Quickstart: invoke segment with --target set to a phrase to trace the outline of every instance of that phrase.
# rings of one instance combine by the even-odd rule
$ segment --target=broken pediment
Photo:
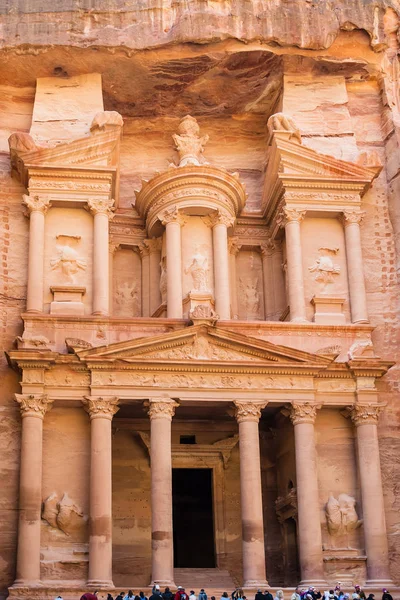
[[[103,362],[122,361],[130,363],[139,363],[145,361],[158,363],[190,361],[240,364],[246,362],[256,366],[270,365],[274,366],[291,365],[298,367],[325,367],[332,361],[328,358],[273,344],[269,342],[224,330],[210,325],[196,325],[191,327],[154,337],[137,339],[81,351],[77,350],[77,354],[82,361],[93,362]]]

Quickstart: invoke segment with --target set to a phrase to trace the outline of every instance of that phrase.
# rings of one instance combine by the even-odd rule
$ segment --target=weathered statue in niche
[[[245,308],[247,319],[259,319],[260,303],[260,295],[258,291],[258,284],[259,282],[258,278],[254,279],[250,279],[244,280],[240,277],[240,291],[242,295],[243,303]]]
[[[321,284],[321,291],[325,291],[328,284],[333,284],[335,280],[334,276],[340,274],[340,266],[333,262],[333,258],[338,252],[340,248],[334,247],[336,248],[321,247],[319,250],[320,255],[309,269],[310,273],[315,273],[314,280]]]
[[[52,270],[60,269],[62,275],[65,282],[73,284],[76,283],[77,274],[81,271],[85,270],[87,265],[86,260],[80,258],[77,251],[74,247],[76,245],[80,242],[82,236],[64,235],[57,235],[57,244],[56,248],[58,253],[57,257],[51,259],[50,263]]]
[[[343,536],[345,539],[346,547],[349,548],[349,533],[361,526],[362,520],[359,519],[355,508],[356,502],[355,498],[347,494],[343,493],[338,496],[338,500],[331,494],[326,505],[325,511],[328,530],[332,537],[338,536]]]
[[[115,298],[118,309],[118,314],[122,316],[139,316],[140,310],[139,297],[138,284],[135,282],[131,283],[125,282],[118,285]]]
[[[192,277],[193,285],[193,291],[202,292],[209,292],[208,281],[208,276],[209,272],[208,259],[197,250],[196,253],[193,257],[192,262],[189,267],[184,270],[186,274],[190,273]]]

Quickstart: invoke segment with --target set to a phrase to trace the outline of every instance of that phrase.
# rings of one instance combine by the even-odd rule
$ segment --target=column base
[[[367,579],[365,585],[370,587],[387,588],[393,588],[395,585],[394,581],[389,579]]]
[[[88,588],[101,589],[112,589],[115,587],[113,581],[111,580],[88,580],[87,585]]]
[[[266,579],[264,580],[247,580],[244,582],[242,587],[246,589],[264,589],[269,587],[268,581]]]
[[[151,584],[150,584],[152,588],[154,585],[158,585],[161,587],[166,587],[175,588],[177,587],[174,581],[175,580],[160,580],[156,579],[158,580],[152,580]]]
[[[311,586],[319,588],[327,588],[328,584],[326,580],[322,579],[306,579],[300,581],[299,586],[305,586],[309,587]]]
[[[10,589],[21,588],[38,588],[43,586],[42,581],[40,580],[34,580],[26,581],[28,580],[16,579]]]

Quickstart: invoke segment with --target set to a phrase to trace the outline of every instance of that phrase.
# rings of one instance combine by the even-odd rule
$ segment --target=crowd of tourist
[[[377,600],[372,592],[367,596],[359,585],[354,586],[354,591],[350,592],[346,592],[341,589],[342,584],[338,583],[335,588],[327,591],[321,591],[313,587],[306,588],[296,587],[295,591],[291,594],[290,600]],[[163,593],[158,585],[154,585],[151,594],[148,598],[142,590],[136,595],[131,589],[126,593],[122,591],[114,598],[109,592],[106,600],[208,600],[208,595],[202,588],[197,596],[193,589],[188,594],[183,586],[178,586],[176,592],[171,591],[167,586]],[[277,590],[275,597],[269,589],[262,591],[260,588],[255,595],[254,600],[285,600],[283,590]],[[224,592],[219,600],[247,600],[242,589],[236,588],[229,596],[228,592]],[[79,600],[99,600],[96,592],[92,593],[85,593]],[[386,588],[382,588],[382,600],[393,600],[392,596]],[[57,596],[54,600],[63,600],[62,596]],[[209,600],[217,600],[215,596],[211,596]]]

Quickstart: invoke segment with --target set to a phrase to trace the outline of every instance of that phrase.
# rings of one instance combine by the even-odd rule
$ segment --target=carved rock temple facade
[[[203,46],[186,44],[201,39],[195,33],[151,54],[152,38],[133,52],[127,40],[102,39],[102,49],[89,40],[91,27],[99,39],[117,13],[83,12],[75,23],[86,23],[83,38],[57,41],[47,29],[46,48],[28,32],[19,53],[4,53],[1,117],[2,297],[3,330],[1,472],[0,597],[46,600],[61,592],[65,600],[76,598],[83,590],[144,589],[151,584],[203,587],[220,592],[240,584],[251,594],[256,588],[312,585],[329,590],[340,580],[346,588],[358,583],[372,590],[400,584],[399,453],[399,287],[395,276],[400,226],[398,203],[399,75],[396,13],[391,7],[374,14],[371,37],[349,26],[335,40],[317,42],[318,35],[269,46],[204,35]],[[14,26],[12,13],[3,17],[9,37]],[[44,10],[37,15],[50,26]],[[283,35],[275,20],[277,40]]]

